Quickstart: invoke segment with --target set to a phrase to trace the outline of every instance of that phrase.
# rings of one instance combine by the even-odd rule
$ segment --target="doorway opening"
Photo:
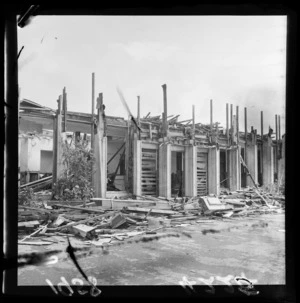
[[[184,161],[184,156],[183,152],[172,151],[171,154],[171,195],[174,196],[182,197],[184,194]]]
[[[226,151],[224,150],[220,150],[220,178],[219,183],[220,181],[220,187],[223,188],[228,188],[228,181],[226,169],[227,164],[226,157]]]
[[[245,167],[241,164],[240,163],[241,167],[241,187],[244,188],[246,187],[247,173]],[[245,161],[245,148],[241,148],[241,156],[244,161]]]

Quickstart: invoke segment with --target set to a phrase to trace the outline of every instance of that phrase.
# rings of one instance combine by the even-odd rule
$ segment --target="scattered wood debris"
[[[175,197],[171,199],[166,199],[162,197],[124,195],[116,195],[106,199],[95,198],[83,206],[81,201],[43,201],[39,204],[35,203],[29,206],[20,205],[18,210],[19,244],[26,245],[48,245],[58,242],[50,239],[51,236],[62,236],[77,237],[83,240],[85,245],[104,246],[123,241],[127,238],[155,234],[158,229],[174,227],[184,227],[193,224],[213,223],[217,220],[242,220],[243,217],[254,216],[267,213],[282,213],[285,208],[285,197],[277,193],[272,194],[262,190],[258,191],[256,187],[250,187],[234,192],[223,190],[219,196],[183,197]]]

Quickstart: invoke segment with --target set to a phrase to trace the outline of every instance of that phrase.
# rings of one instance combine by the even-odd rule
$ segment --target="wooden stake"
[[[165,84],[162,85],[163,91],[163,95],[164,107],[163,124],[163,132],[164,137],[167,137],[168,135],[168,130],[167,113],[167,85]]]
[[[196,106],[192,105],[192,112],[193,126],[193,135],[192,140],[193,138],[193,144],[195,144],[195,107]]]
[[[137,96],[138,99],[137,104],[137,121],[139,128],[140,126],[140,96]],[[141,132],[138,132],[138,137],[140,141],[141,139]]]
[[[233,104],[230,104],[230,131],[231,137],[230,135],[231,141],[231,145],[233,142],[233,137],[232,139],[233,129]]]
[[[138,101],[137,102],[137,120],[139,127],[140,125],[140,96],[137,96]]]
[[[63,130],[61,131],[66,132],[67,130],[67,98],[66,89],[64,86],[63,91],[62,101],[63,103],[63,109],[64,117]]]
[[[239,145],[239,106],[236,106],[236,124],[237,140],[237,145]]]
[[[91,115],[92,113],[91,120],[91,148],[93,151],[94,147],[94,119],[95,97],[95,73],[92,73],[92,102]]]
[[[228,146],[229,144],[229,105],[230,104],[226,103],[226,129],[227,141]]]
[[[280,119],[280,115],[278,115],[278,128],[279,138],[279,142],[281,139],[281,128]]]
[[[210,127],[212,133],[213,127],[213,101],[211,98],[210,103]]]
[[[95,193],[97,197],[106,197],[107,175],[107,139],[105,135],[105,118],[103,102],[103,95],[104,94],[100,93],[97,99],[97,110],[98,120],[97,129],[97,133],[95,137],[95,166],[96,170],[95,175]]]

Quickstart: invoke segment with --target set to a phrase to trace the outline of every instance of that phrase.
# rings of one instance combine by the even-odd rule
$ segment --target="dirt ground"
[[[245,276],[255,284],[266,285],[285,284],[285,214],[267,214],[254,217],[229,219],[223,221],[217,220],[211,223],[198,223],[182,227],[166,228],[158,232],[184,231],[190,233],[191,239],[185,236],[165,238],[150,242],[144,243],[125,244],[117,247],[110,247],[108,255],[103,255],[101,248],[93,248],[93,254],[87,257],[78,259],[80,265],[87,275],[95,278],[98,286],[105,285],[179,285],[181,280],[186,279],[197,285],[204,285],[203,279],[209,280],[212,285],[223,284],[215,277],[238,276]],[[46,278],[54,285],[60,282],[63,276],[71,286],[75,277],[85,281],[66,253],[60,253],[57,264],[38,266],[28,266],[18,270],[18,285],[47,285]],[[64,249],[67,244],[66,239],[62,237],[51,237],[60,242],[46,247],[19,245],[19,254],[34,251],[45,251],[55,249]],[[203,229],[212,229],[219,230],[222,232],[202,234]],[[71,238],[72,246],[82,245],[78,239]],[[267,223],[266,227],[260,223]]]

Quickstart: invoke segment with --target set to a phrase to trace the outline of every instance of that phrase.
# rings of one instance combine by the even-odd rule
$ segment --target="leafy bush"
[[[79,141],[75,146],[71,146],[65,142],[63,145],[63,163],[64,167],[62,175],[54,185],[53,189],[55,194],[55,198],[65,200],[86,200],[94,196],[93,190],[91,182],[91,178],[93,170],[94,157],[92,153],[88,148],[86,143]]]

